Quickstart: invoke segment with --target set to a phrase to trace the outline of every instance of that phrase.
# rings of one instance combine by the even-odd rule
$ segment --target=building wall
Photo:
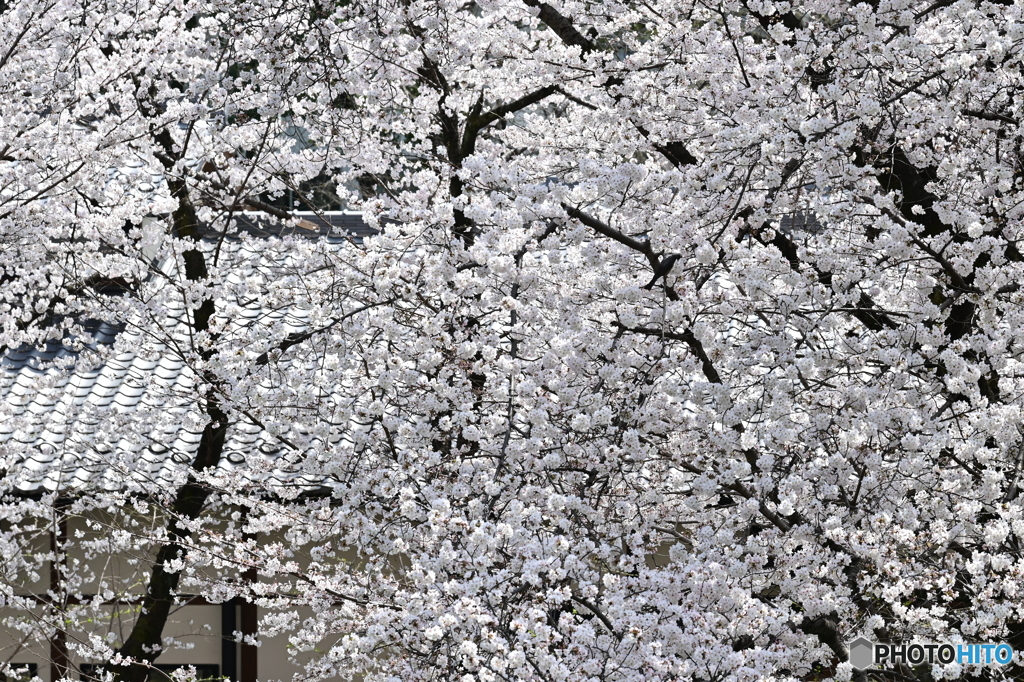
[[[254,631],[259,613],[255,606],[240,603],[227,606],[230,622],[225,622],[225,606],[199,600],[199,604],[182,605],[173,609],[163,635],[176,640],[155,660],[158,665],[190,664],[218,666],[219,675],[229,674],[234,666],[233,679],[248,682],[271,680],[289,680],[302,669],[290,663],[288,637],[284,635],[262,641],[259,647],[246,646],[230,641],[226,648],[224,631]],[[73,540],[65,558],[66,566],[81,570],[86,579],[80,591],[88,599],[97,594],[104,595],[106,603],[91,610],[85,627],[67,631],[64,636],[71,679],[80,679],[82,666],[100,664],[104,662],[81,657],[76,651],[76,645],[87,642],[90,637],[102,637],[116,647],[128,635],[134,623],[151,565],[150,557],[95,551],[86,552],[79,543],[94,540],[120,525],[110,518],[97,515],[91,529],[83,518],[70,518],[61,532]],[[40,559],[36,575],[8,574],[5,588],[14,594],[32,598],[38,605],[24,609],[0,608],[0,664],[34,664],[41,682],[53,682],[54,639],[41,622],[49,607],[43,605],[60,574],[52,575],[50,562]],[[50,550],[50,536],[44,533],[32,541],[29,551],[43,558]],[[300,615],[306,619],[314,614],[307,608]]]
[[[189,605],[177,608],[170,617],[164,634],[177,640],[176,644],[162,653],[156,661],[161,664],[214,664],[220,668],[222,662],[221,607],[217,605]],[[0,610],[0,661],[13,664],[36,664],[39,675],[44,682],[52,682],[50,647],[41,630],[27,640],[14,621],[30,626],[42,615],[44,606],[28,611]],[[94,620],[89,631],[71,630],[66,633],[70,662],[73,667],[71,677],[78,680],[80,665],[103,663],[97,660],[83,658],[75,653],[76,643],[87,642],[90,635],[106,636],[109,631],[122,636],[128,633],[134,621],[135,606],[105,606],[103,616]],[[291,672],[278,668],[287,674],[286,680],[291,677]]]
[[[259,649],[258,668],[258,680],[290,680],[293,674],[301,669],[289,657],[289,653],[295,655],[296,662],[300,663],[311,660],[316,654],[307,652],[297,654],[289,644],[287,635],[280,635],[272,638],[263,638]],[[313,609],[302,607],[297,609],[300,619],[304,620],[314,615]]]

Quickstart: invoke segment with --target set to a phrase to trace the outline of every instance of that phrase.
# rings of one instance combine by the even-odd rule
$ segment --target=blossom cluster
[[[108,639],[94,624],[117,599],[152,598],[136,622],[162,627],[159,605],[187,592],[216,602],[242,596],[266,609],[261,634],[286,633],[308,679],[597,681],[850,679],[847,640],[1012,642],[1024,635],[1021,471],[1024,464],[1024,254],[1024,155],[1022,151],[1024,4],[981,0],[749,0],[699,1],[379,0],[333,4],[314,0],[11,0],[0,7],[0,341],[9,353],[63,343],[26,385],[8,382],[0,471],[3,605],[36,615],[8,618],[8,625],[44,642],[58,629],[84,633],[69,644],[80,658],[150,664],[167,645],[138,626]],[[319,177],[377,230],[365,240],[305,236],[291,205],[280,205]],[[145,399],[127,410],[68,397],[76,376],[127,354],[154,367],[173,358],[175,381],[148,369],[133,377]],[[51,562],[60,564],[58,607],[39,617],[29,593]],[[157,476],[140,452],[181,429],[173,467]],[[993,679],[1017,669],[934,664],[918,675]],[[242,229],[255,213],[294,228],[271,240]],[[121,330],[112,342],[96,340],[96,319]],[[79,533],[59,531],[65,518],[81,520]]]

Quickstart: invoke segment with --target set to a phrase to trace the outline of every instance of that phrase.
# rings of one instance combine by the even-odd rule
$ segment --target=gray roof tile
[[[192,371],[171,347],[154,346],[147,338],[124,326],[89,320],[84,325],[89,336],[79,340],[82,351],[75,351],[66,343],[54,341],[35,348],[18,348],[0,358],[0,450],[20,454],[22,465],[8,472],[22,491],[119,487],[143,491],[183,481],[201,438],[201,420]],[[230,429],[220,468],[254,478],[270,478],[282,484],[318,487],[324,482],[301,473],[301,466],[278,466],[283,445],[253,424],[239,424]],[[307,329],[309,312],[296,309],[261,310],[234,302],[224,302],[238,324],[266,324],[286,333]],[[252,269],[251,277],[269,278],[293,271],[297,264],[273,261]],[[340,225],[359,227],[351,217],[331,221],[330,230]],[[171,306],[168,323],[172,328],[182,308]],[[347,248],[348,239],[328,239],[337,248]],[[67,371],[54,364],[60,359],[72,361]],[[226,251],[245,247],[237,240]],[[110,419],[121,419],[115,429],[108,424]],[[342,436],[335,432],[329,440],[336,443]],[[287,236],[283,229],[270,236]]]

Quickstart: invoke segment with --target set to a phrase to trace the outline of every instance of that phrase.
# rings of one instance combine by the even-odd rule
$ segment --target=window
[[[5,672],[0,678],[7,682],[28,682],[37,675],[38,665],[34,663],[11,663],[6,668]]]

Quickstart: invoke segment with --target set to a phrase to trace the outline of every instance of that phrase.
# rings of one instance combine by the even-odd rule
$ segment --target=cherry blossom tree
[[[976,1],[642,2],[381,0],[363,3],[277,2],[13,3],[3,9],[2,193],[4,340],[9,349],[71,336],[84,345],[75,362],[96,362],[127,347],[180,359],[193,389],[176,403],[200,438],[169,485],[145,485],[123,444],[126,427],[144,436],[167,426],[162,407],[100,414],[83,456],[119,474],[116,481],[25,497],[27,447],[5,442],[9,602],[34,570],[28,542],[55,512],[114,517],[109,550],[148,557],[142,610],[125,641],[80,640],[80,653],[110,662],[118,679],[141,681],[158,654],[170,603],[185,590],[216,600],[242,595],[269,609],[262,633],[288,633],[296,651],[321,651],[305,669],[306,679],[441,680],[776,680],[856,677],[845,642],[862,635],[879,642],[1024,642],[1022,577],[1021,252],[1024,161],[1020,145],[1022,5]],[[259,242],[237,230],[239,216],[254,209],[294,222],[272,199],[326,174],[380,232],[360,245],[296,238]],[[1010,679],[1019,668],[951,664],[872,671],[883,679]],[[273,458],[251,448],[229,469],[224,444],[242,431],[274,444]],[[126,329],[111,346],[87,343],[94,318]],[[150,192],[113,171],[136,163],[160,177]],[[72,595],[87,579],[69,566],[61,576]],[[74,619],[88,604],[53,612]]]

